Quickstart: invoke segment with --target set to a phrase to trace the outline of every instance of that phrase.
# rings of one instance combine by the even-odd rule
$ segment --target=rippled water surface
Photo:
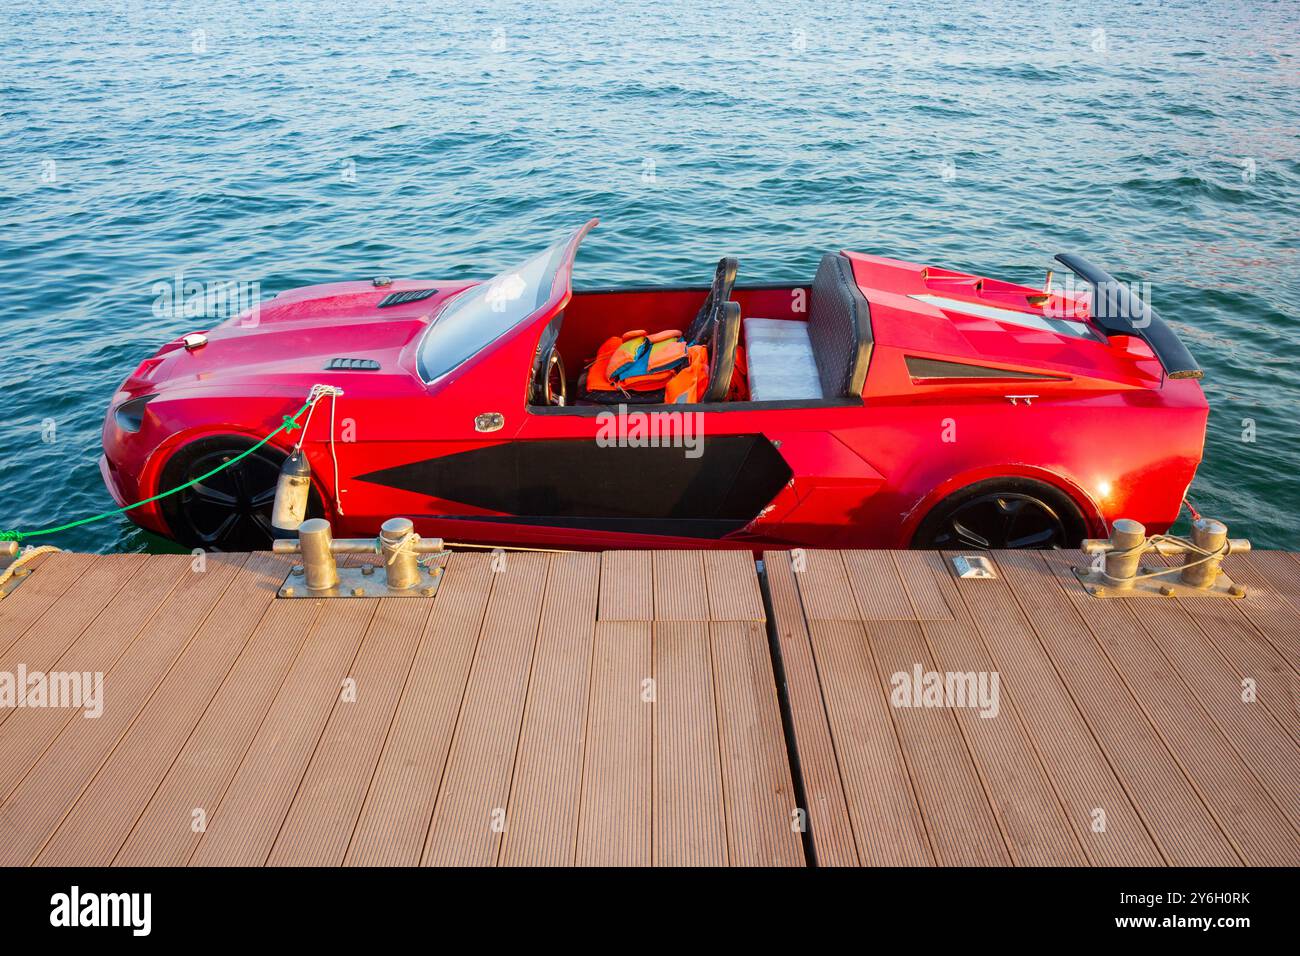
[[[806,282],[824,250],[847,247],[1037,283],[1055,251],[1080,250],[1129,279],[1149,281],[1153,300],[1203,364],[1213,416],[1194,501],[1261,545],[1300,548],[1300,328],[1297,321],[1300,97],[1295,3],[911,4],[723,2],[693,11],[646,3],[464,4],[271,3],[3,3],[0,37],[0,377],[0,527],[30,529],[112,507],[95,465],[104,406],[123,376],[160,343],[197,326],[195,320],[155,315],[153,286],[182,272],[188,280],[259,282],[264,297],[296,285],[381,274],[435,278],[485,276],[592,214],[603,219],[578,258],[578,285],[705,281],[720,254],[740,256],[743,281]],[[118,517],[50,540],[66,547],[136,550],[161,546]]]

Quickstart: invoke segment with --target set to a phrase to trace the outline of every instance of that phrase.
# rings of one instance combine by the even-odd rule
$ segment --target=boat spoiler
[[[1077,255],[1062,252],[1054,258],[1093,288],[1091,315],[1092,321],[1108,335],[1134,335],[1144,341],[1153,351],[1170,379],[1201,379],[1204,373],[1177,335],[1156,313],[1152,307],[1106,271]]]

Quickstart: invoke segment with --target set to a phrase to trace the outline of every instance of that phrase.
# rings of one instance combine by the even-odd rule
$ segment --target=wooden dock
[[[760,573],[748,552],[454,553],[434,599],[277,599],[289,562],[271,554],[208,556],[202,569],[183,556],[49,554],[0,604],[0,673],[102,672],[102,714],[42,706],[0,707],[0,865],[1068,865],[1300,865],[1300,557],[1276,551],[1228,557],[1224,569],[1250,591],[1245,599],[1101,599],[1087,595],[1070,572],[1078,553],[995,553],[996,580],[956,579],[944,555],[921,552],[767,552]],[[967,706],[899,706],[900,675],[978,675],[996,695]]]

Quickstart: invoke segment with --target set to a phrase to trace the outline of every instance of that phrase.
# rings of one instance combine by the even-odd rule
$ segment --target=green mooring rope
[[[296,420],[311,407],[312,402],[308,401],[293,416],[284,416],[282,424],[253,446],[228,461],[180,486],[126,506],[57,526],[36,531],[24,532],[13,530],[0,530],[0,541],[20,541],[29,538],[54,534],[121,514],[147,504],[173,495],[204,481],[241,460],[259,449],[281,432],[288,432],[301,427]]]

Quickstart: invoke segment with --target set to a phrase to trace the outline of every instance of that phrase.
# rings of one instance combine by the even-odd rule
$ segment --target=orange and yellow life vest
[[[707,387],[709,362],[707,346],[688,346],[679,329],[650,334],[643,330],[635,330],[605,340],[587,371],[586,388],[589,393],[665,392],[664,401],[668,403],[691,403],[699,401]]]
[[[702,345],[688,346],[688,363],[668,383],[665,388],[665,403],[697,403],[701,401],[708,387],[709,381],[709,360],[707,347]]]

